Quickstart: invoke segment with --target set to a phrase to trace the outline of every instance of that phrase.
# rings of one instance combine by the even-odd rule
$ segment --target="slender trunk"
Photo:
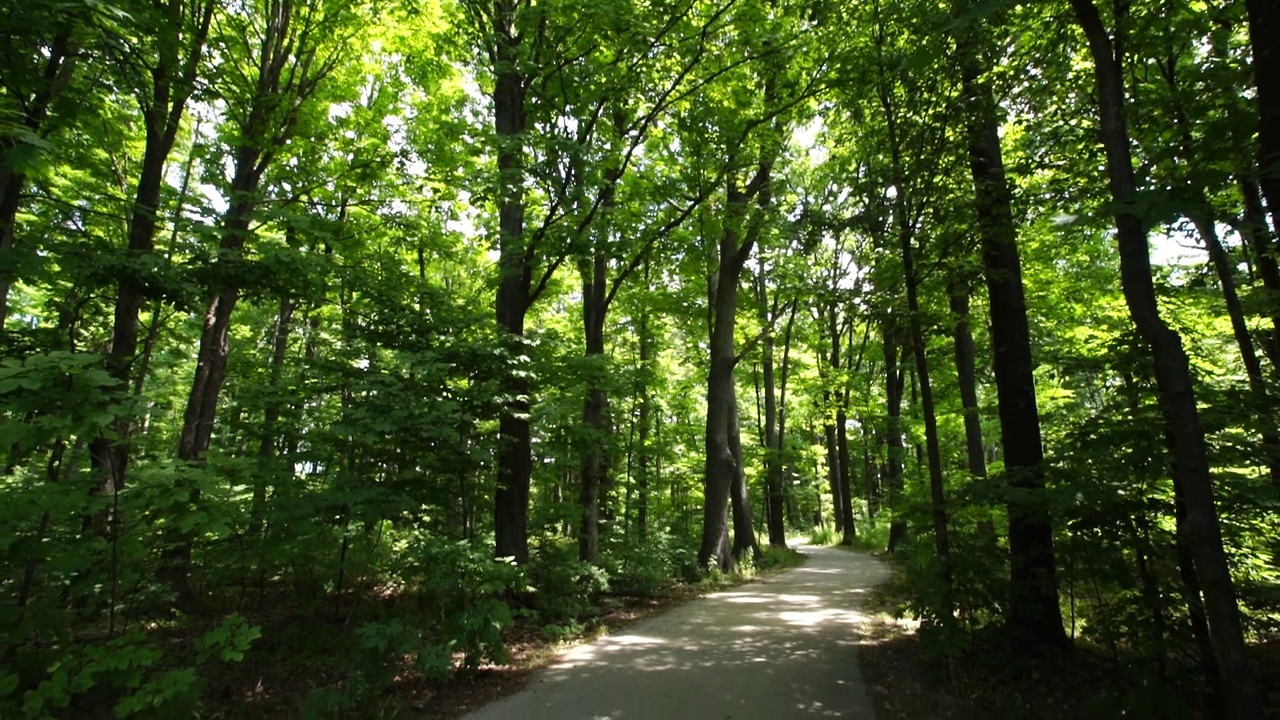
[[[904,377],[898,362],[899,355],[896,337],[896,323],[891,315],[884,322],[882,330],[882,344],[884,352],[886,385],[886,412],[887,474],[885,481],[891,508],[899,508],[904,487],[904,457],[905,451],[901,429],[901,412],[904,384]],[[891,523],[887,550],[892,553],[906,540],[906,522],[895,516]]]
[[[1116,221],[1123,291],[1135,329],[1152,350],[1160,407],[1165,420],[1171,452],[1179,476],[1186,513],[1185,536],[1192,551],[1205,600],[1206,615],[1222,682],[1227,715],[1234,720],[1256,720],[1263,717],[1263,702],[1249,664],[1240,623],[1235,591],[1224,551],[1211,480],[1204,432],[1200,421],[1188,360],[1179,336],[1161,318],[1150,270],[1146,228],[1131,208],[1137,191],[1126,120],[1122,69],[1124,59],[1115,55],[1112,43],[1092,0],[1071,0],[1072,7],[1089,44],[1095,71],[1102,141]]]
[[[637,495],[637,534],[639,542],[643,545],[647,540],[650,487],[650,471],[649,456],[650,452],[649,433],[652,399],[649,387],[648,374],[652,357],[652,341],[647,310],[642,308],[639,323],[639,360],[641,369],[640,402],[638,424]],[[648,263],[646,259],[644,271],[646,287],[648,283]]]
[[[975,478],[986,478],[985,453],[977,395],[975,343],[969,326],[970,300],[968,287],[961,283],[955,283],[950,286],[949,298],[950,308],[954,321],[954,351],[959,387],[964,415],[967,467],[971,476]]]
[[[783,515],[783,490],[782,457],[779,440],[777,388],[774,363],[775,344],[771,326],[773,320],[768,310],[764,260],[761,256],[756,277],[756,291],[761,323],[766,329],[761,345],[761,362],[764,402],[763,425],[766,474],[766,521],[770,545],[776,547],[786,546],[785,519]]]
[[[775,442],[778,453],[778,462],[770,471],[775,474],[770,478],[770,544],[785,548],[786,519],[788,515],[795,521],[795,512],[787,513],[787,508],[792,501],[785,482],[788,473],[786,453],[787,390],[790,366],[790,355],[793,327],[798,305],[795,301],[790,306],[786,328],[784,332],[783,355],[779,381],[778,426]],[[780,530],[781,544],[775,543],[774,527]]]
[[[1243,212],[1241,230],[1259,277],[1270,299],[1270,319],[1272,328],[1268,342],[1262,347],[1271,360],[1273,376],[1280,377],[1280,263],[1277,258],[1277,251],[1274,237],[1268,226],[1258,185],[1254,180],[1239,176],[1236,182],[1242,196]]]
[[[1017,640],[1035,648],[1059,648],[1068,645],[1058,597],[1058,581],[1051,519],[1044,505],[1043,447],[1036,401],[1030,340],[1016,231],[1012,213],[1012,195],[1005,175],[998,131],[995,102],[979,62],[980,52],[973,41],[960,41],[964,90],[968,106],[968,148],[991,319],[991,336],[1006,481],[1012,490],[1007,505],[1009,519],[1010,577],[1011,596],[1006,619]]]
[[[604,321],[607,310],[606,299],[606,263],[603,254],[596,254],[592,262],[582,268],[583,282],[583,320],[588,368],[588,385],[584,401],[583,420],[587,441],[581,464],[579,501],[581,512],[579,532],[579,560],[594,564],[598,560],[600,518],[599,495],[607,473],[606,447],[610,431],[607,409],[607,398],[604,390],[601,364],[604,358]]]
[[[289,297],[281,298],[273,333],[270,365],[269,396],[265,405],[262,431],[258,452],[262,465],[254,483],[250,523],[248,533],[251,537],[261,534],[267,498],[268,480],[276,474],[270,466],[275,455],[277,440],[277,426],[281,412],[281,403],[278,397],[287,351],[290,331],[295,305]]]
[[[927,360],[925,339],[920,317],[921,313],[918,295],[918,284],[912,238],[907,233],[899,232],[899,245],[904,270],[913,352],[919,384],[920,405],[925,427],[927,466],[930,483],[931,506],[935,544],[935,555],[939,562],[943,592],[940,619],[949,625],[954,612],[952,597],[948,526],[937,422]],[[904,187],[898,186],[899,197],[903,196]]]
[[[1253,340],[1246,322],[1244,310],[1236,289],[1235,280],[1235,268],[1226,249],[1220,241],[1213,218],[1198,216],[1195,221],[1198,232],[1206,245],[1211,262],[1218,277],[1236,341],[1241,355],[1251,393],[1257,404],[1257,412],[1262,425],[1261,442],[1273,483],[1280,483],[1280,437],[1260,362],[1253,345]]]
[[[739,414],[735,397],[730,409],[728,435],[730,450],[734,460],[734,470],[730,492],[733,526],[732,556],[735,562],[741,562],[749,553],[752,562],[758,562],[761,556],[761,552],[755,536],[751,511],[749,490],[746,480],[740,431]]]

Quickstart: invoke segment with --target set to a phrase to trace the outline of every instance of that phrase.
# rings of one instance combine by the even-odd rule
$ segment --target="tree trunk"
[[[606,264],[604,255],[596,254],[589,266],[582,267],[583,284],[583,320],[588,368],[587,394],[584,400],[583,423],[587,438],[580,473],[580,495],[581,521],[579,529],[579,560],[593,564],[598,560],[600,517],[599,496],[601,487],[604,483],[608,465],[605,450],[610,432],[606,395],[603,389],[604,323],[607,310],[606,297]]]
[[[1253,400],[1258,403],[1257,412],[1262,426],[1261,443],[1273,483],[1280,483],[1280,437],[1260,362],[1255,350],[1242,305],[1235,286],[1235,268],[1226,249],[1220,241],[1213,218],[1198,214],[1194,220],[1199,234],[1204,241],[1212,264],[1218,277],[1236,341],[1240,352]],[[1206,201],[1201,207],[1209,207]]]
[[[787,507],[793,503],[785,481],[788,474],[786,451],[787,394],[793,326],[798,306],[798,302],[792,302],[784,335],[783,355],[779,381],[778,426],[775,442],[778,454],[777,464],[771,468],[770,487],[771,496],[770,513],[770,545],[785,547],[786,519],[788,515],[795,521],[794,512],[788,513]],[[780,531],[781,543],[775,543],[774,527]]]
[[[764,403],[763,419],[766,475],[766,521],[770,545],[774,547],[786,546],[785,519],[783,513],[783,461],[780,443],[777,390],[774,363],[775,344],[771,326],[774,318],[769,317],[765,278],[765,264],[761,257],[756,278],[756,292],[761,322],[765,329],[761,345],[761,361]]]
[[[18,102],[22,109],[16,122],[32,137],[43,137],[48,112],[53,102],[66,87],[74,70],[77,49],[72,44],[72,28],[79,23],[79,19],[66,19],[67,29],[58,32],[51,40],[43,60],[43,70],[41,80],[32,96],[27,97],[24,90]],[[9,153],[22,142],[19,136],[6,135],[0,138],[0,256],[8,256],[15,242],[16,220],[26,179],[25,173],[13,171],[9,164]],[[14,278],[8,270],[0,270],[0,331],[7,319],[9,298]]]
[[[637,494],[637,536],[641,545],[646,543],[648,535],[648,518],[650,490],[649,433],[652,399],[649,387],[648,375],[652,358],[652,344],[647,309],[642,309],[639,321],[639,360],[641,369],[640,402],[638,423]],[[646,259],[644,268],[646,287],[649,280],[648,263]]]
[[[1132,211],[1136,188],[1126,119],[1121,57],[1115,56],[1110,38],[1092,0],[1071,0],[1072,8],[1086,37],[1094,62],[1102,141],[1116,221],[1123,291],[1136,331],[1151,348],[1161,410],[1165,420],[1171,452],[1181,484],[1186,513],[1185,536],[1192,551],[1204,595],[1208,623],[1222,681],[1227,715],[1234,720],[1257,720],[1263,717],[1263,702],[1249,664],[1240,623],[1235,591],[1225,554],[1215,504],[1203,428],[1200,421],[1188,360],[1179,336],[1161,319],[1151,275],[1146,229],[1141,218]]]
[[[741,562],[749,553],[752,562],[758,562],[761,556],[761,552],[755,536],[750,501],[750,496],[746,481],[741,440],[739,416],[735,397],[730,409],[730,425],[728,431],[729,447],[734,460],[734,471],[730,492],[733,526],[733,540],[731,552],[734,562]]]
[[[522,352],[525,319],[530,303],[531,272],[524,235],[524,151],[522,137],[526,120],[524,79],[518,68],[520,54],[516,18],[519,5],[515,0],[496,0],[493,9],[495,53],[494,119],[497,142],[499,233],[499,280],[495,302],[497,324],[510,336],[512,351]],[[529,383],[522,373],[513,369],[501,380],[501,392],[509,399],[499,420],[498,474],[494,499],[495,556],[514,558],[517,563],[528,562],[528,513],[532,472],[531,437],[528,415]]]
[[[1017,640],[1032,648],[1061,648],[1068,644],[1058,599],[1058,582],[1051,519],[1044,505],[1043,447],[1036,401],[1029,331],[1016,234],[1012,213],[1012,195],[1005,176],[994,100],[978,60],[980,53],[973,42],[960,41],[964,89],[968,106],[968,149],[991,318],[991,337],[1006,480],[1011,489],[1007,506],[1009,519],[1010,577],[1011,596],[1006,619]]]
[[[1269,314],[1272,327],[1269,342],[1264,344],[1264,350],[1271,360],[1273,376],[1280,377],[1280,263],[1277,258],[1276,243],[1267,223],[1266,215],[1256,181],[1243,177],[1237,177],[1237,185],[1242,195],[1243,213],[1241,233],[1246,242],[1269,302]]]
[[[969,325],[970,303],[969,289],[964,283],[954,283],[950,286],[949,303],[954,322],[954,351],[959,387],[964,415],[967,467],[971,476],[975,478],[985,478],[987,473],[980,414],[977,398],[976,365],[975,345]]]
[[[261,534],[267,499],[268,479],[275,475],[271,465],[276,452],[277,438],[277,426],[281,412],[281,405],[278,396],[281,391],[280,384],[287,355],[288,343],[295,306],[290,298],[286,297],[281,299],[273,334],[270,364],[269,396],[264,409],[264,417],[258,455],[262,465],[254,482],[250,524],[247,533],[252,537]]]
[[[925,340],[920,317],[921,312],[918,295],[918,278],[916,273],[913,243],[909,233],[899,232],[899,245],[904,270],[913,352],[919,384],[920,404],[925,426],[927,465],[930,482],[931,507],[935,542],[935,555],[939,562],[943,589],[942,605],[939,616],[945,625],[949,625],[954,613],[952,597],[948,526],[937,423],[927,360]],[[898,184],[898,198],[905,197],[905,188]]]
[[[890,315],[884,322],[882,330],[882,343],[884,351],[886,384],[886,428],[887,452],[887,475],[885,479],[891,508],[899,509],[904,488],[904,460],[905,450],[901,429],[901,413],[904,385],[904,377],[898,363],[899,354],[896,338],[896,323]],[[887,551],[893,553],[905,541],[907,528],[904,520],[895,517],[891,523]]]
[[[1259,115],[1258,136],[1258,164],[1260,185],[1270,211],[1273,232],[1280,235],[1280,4],[1274,0],[1246,0],[1245,5],[1247,11]]]

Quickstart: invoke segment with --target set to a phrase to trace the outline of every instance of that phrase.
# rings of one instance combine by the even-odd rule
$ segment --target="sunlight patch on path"
[[[767,720],[834,717],[873,718],[872,707],[856,664],[861,625],[869,619],[862,608],[869,590],[888,576],[885,567],[872,557],[830,549],[805,547],[808,564],[789,572],[699,600],[633,626],[628,632],[572,649],[538,675],[538,679],[524,691],[470,715],[470,720],[617,720],[730,718],[734,720]]]

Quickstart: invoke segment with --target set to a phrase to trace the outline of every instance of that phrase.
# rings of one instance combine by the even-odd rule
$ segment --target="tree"
[[[1152,352],[1162,414],[1186,509],[1185,523],[1180,526],[1192,551],[1203,590],[1211,637],[1217,657],[1228,716],[1236,718],[1253,718],[1262,716],[1262,704],[1245,652],[1234,587],[1224,553],[1213,492],[1206,445],[1189,368],[1189,361],[1178,334],[1161,318],[1152,281],[1144,220],[1133,206],[1138,190],[1135,180],[1126,121],[1122,48],[1116,48],[1092,0],[1072,0],[1073,12],[1087,39],[1096,77],[1101,136],[1116,223],[1122,286],[1134,327]]]

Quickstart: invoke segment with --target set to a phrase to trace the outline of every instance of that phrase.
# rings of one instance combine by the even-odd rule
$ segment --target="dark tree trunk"
[[[839,465],[840,507],[842,535],[841,544],[845,546],[852,546],[856,533],[852,507],[850,457],[847,428],[848,418],[846,409],[849,395],[847,390],[839,394],[840,404],[837,410],[836,424],[837,458]]]
[[[254,485],[251,509],[251,519],[248,532],[251,537],[261,534],[267,499],[268,480],[275,475],[271,464],[276,453],[278,426],[282,404],[279,399],[281,381],[286,358],[295,305],[289,297],[281,299],[273,334],[270,364],[269,396],[264,409],[264,418],[258,453],[262,466],[254,480]]]
[[[12,98],[22,109],[15,120],[32,137],[42,137],[45,133],[45,125],[51,105],[70,81],[75,65],[76,49],[72,43],[72,29],[80,20],[68,17],[65,29],[58,32],[50,41],[47,52],[43,57],[43,67],[40,80],[32,95]],[[14,245],[18,210],[21,204],[21,194],[26,182],[26,173],[15,172],[9,164],[9,153],[23,142],[19,136],[8,134],[0,137],[0,254],[7,255]],[[0,330],[7,319],[9,298],[14,278],[8,270],[0,270]]]
[[[744,190],[733,179],[728,182],[724,225],[718,244],[718,266],[709,283],[710,331],[705,451],[703,530],[698,559],[701,567],[707,567],[712,561],[724,571],[732,566],[728,543],[728,512],[730,492],[739,468],[736,463],[730,439],[731,424],[736,413],[736,397],[733,373],[736,362],[734,340],[739,280],[762,227],[763,214],[771,203],[769,184],[773,161],[765,157]],[[758,207],[754,216],[748,207],[753,199]]]
[[[786,519],[787,507],[793,504],[790,494],[786,492],[785,479],[787,475],[786,450],[787,393],[793,325],[799,303],[792,302],[784,335],[783,355],[779,381],[778,426],[775,442],[778,455],[777,462],[770,470],[770,490],[771,496],[769,525],[771,546],[785,547]],[[775,540],[775,528],[777,529],[780,542]],[[794,512],[789,515],[795,520]]]
[[[1250,37],[1253,55],[1253,66],[1259,112],[1258,139],[1258,160],[1260,185],[1270,212],[1273,231],[1280,235],[1280,3],[1275,0],[1246,0]]]
[[[954,282],[950,288],[949,299],[950,309],[954,319],[954,350],[958,381],[964,415],[967,467],[971,476],[975,478],[986,478],[985,452],[977,396],[975,343],[969,326],[970,301],[968,285]]]
[[[755,536],[749,490],[746,481],[740,430],[739,415],[735,398],[730,409],[730,425],[728,431],[730,451],[734,460],[734,471],[730,492],[733,526],[732,556],[735,562],[740,562],[749,555],[753,562],[758,562],[761,556],[761,552]]]
[[[763,432],[764,436],[766,479],[766,521],[770,545],[776,547],[786,546],[783,487],[783,459],[781,451],[778,403],[778,392],[774,363],[775,343],[771,327],[775,318],[771,317],[767,300],[764,263],[761,259],[756,278],[756,292],[761,321],[766,329],[761,345],[761,364],[764,401]],[[776,311],[777,305],[776,301],[772,307]]]
[[[647,541],[650,486],[650,457],[649,434],[652,398],[648,382],[648,375],[652,358],[652,343],[647,310],[642,309],[639,321],[639,360],[641,368],[640,402],[638,423],[637,494],[637,536],[642,545]],[[646,287],[649,279],[648,265],[647,260],[644,268]]]
[[[183,0],[172,0],[168,5],[165,31],[171,35],[159,46],[166,49],[154,60],[149,97],[139,96],[146,134],[142,161],[129,223],[127,255],[139,265],[147,255],[154,252],[158,213],[166,163],[176,141],[190,96],[194,91],[213,12],[213,2],[191,8],[196,17],[185,17]],[[134,368],[139,342],[139,313],[146,298],[146,279],[140,266],[123,275],[117,287],[111,344],[105,369],[121,387],[128,387],[132,376],[139,387],[143,381]],[[133,425],[132,417],[120,417],[111,424],[113,439],[103,436],[94,439],[90,447],[97,494],[109,495],[124,489]],[[185,197],[195,153],[189,158],[180,198]],[[188,45],[185,56],[179,54],[183,41]],[[101,532],[106,530],[106,523],[99,522]],[[187,22],[193,23],[192,28],[183,28]]]
[[[606,294],[606,262],[603,254],[596,254],[590,264],[585,264],[581,271],[583,279],[583,321],[587,357],[589,370],[587,394],[584,401],[583,422],[587,435],[587,443],[581,465],[579,502],[581,510],[581,520],[579,530],[579,560],[595,564],[598,558],[600,519],[599,497],[608,466],[605,450],[611,430],[608,415],[607,398],[603,388],[604,378],[598,375],[602,370],[599,364],[604,358],[604,322],[607,311]]]
[[[1234,334],[1246,372],[1246,376],[1253,399],[1258,403],[1257,410],[1262,427],[1261,443],[1273,482],[1280,483],[1280,436],[1266,386],[1260,361],[1256,353],[1235,283],[1235,267],[1226,248],[1221,243],[1216,228],[1216,224],[1211,216],[1202,216],[1195,219],[1197,230],[1206,245],[1211,262],[1218,277]],[[1206,201],[1201,207],[1209,207]]]
[[[943,605],[940,617],[944,624],[950,624],[953,612],[949,550],[948,521],[945,504],[944,479],[942,473],[939,438],[931,383],[928,368],[925,339],[920,317],[921,313],[918,295],[918,279],[915,267],[913,242],[909,234],[899,231],[899,245],[904,270],[913,352],[919,384],[920,404],[925,426],[927,465],[930,482],[931,507],[935,542],[935,553],[939,562],[943,587]],[[898,198],[905,197],[905,188],[898,184]]]
[[[713,562],[726,572],[730,567],[731,559],[728,553],[728,511],[730,490],[736,471],[729,435],[735,395],[733,372],[735,364],[733,334],[737,305],[737,286],[742,258],[734,225],[735,219],[740,222],[745,203],[741,198],[734,206],[735,197],[731,190],[730,213],[737,211],[737,218],[731,216],[720,241],[719,264],[711,294],[712,322],[709,356],[706,428],[705,433],[704,522],[699,558],[700,567],[706,567]]]
[[[496,0],[493,7],[495,78],[493,94],[499,188],[499,281],[496,297],[496,321],[510,337],[514,350],[523,344],[525,318],[530,304],[531,271],[525,243],[524,154],[521,137],[526,123],[526,88],[518,64],[520,54],[516,18],[519,5],[515,0]],[[528,514],[532,465],[530,424],[527,419],[529,383],[522,373],[513,371],[503,377],[501,391],[510,398],[499,420],[498,476],[494,497],[495,553],[497,557],[512,557],[519,563],[528,562]]]
[[[1151,274],[1146,228],[1131,208],[1137,192],[1126,119],[1122,69],[1124,59],[1115,55],[1112,42],[1092,0],[1071,0],[1072,7],[1088,42],[1095,68],[1101,137],[1116,220],[1123,292],[1137,333],[1152,350],[1160,406],[1166,424],[1167,439],[1179,479],[1187,518],[1182,532],[1193,554],[1205,601],[1205,610],[1221,678],[1227,715],[1234,720],[1257,720],[1263,717],[1263,701],[1249,664],[1240,623],[1235,591],[1224,551],[1211,480],[1204,432],[1200,421],[1188,360],[1177,333],[1166,324],[1160,315]]]
[[[1257,183],[1250,178],[1238,177],[1237,184],[1242,197],[1243,213],[1241,232],[1265,290],[1270,299],[1270,317],[1272,328],[1269,340],[1263,347],[1271,362],[1273,375],[1280,378],[1280,263],[1277,259],[1276,244],[1268,226],[1265,212]]]
[[[884,351],[886,386],[886,416],[887,474],[885,482],[891,508],[900,507],[900,501],[904,488],[904,460],[905,450],[901,429],[901,411],[905,378],[899,367],[896,325],[892,315],[885,320],[882,330],[882,343]],[[906,522],[896,517],[891,523],[887,550],[892,553],[906,540]]]
[[[1058,599],[1058,583],[1051,518],[1044,506],[1043,448],[1035,394],[1033,363],[1010,188],[1006,180],[998,132],[995,103],[989,87],[983,82],[978,50],[972,42],[960,42],[966,100],[969,106],[967,116],[969,157],[991,319],[991,334],[1006,481],[1012,490],[1008,500],[1011,596],[1006,621],[1019,641],[1038,648],[1061,648],[1068,644]]]
[[[826,453],[828,482],[832,501],[834,531],[841,534],[843,530],[843,506],[842,489],[839,477],[839,466],[838,439],[834,420],[828,420],[824,425],[824,433]],[[823,389],[824,406],[828,408],[827,412],[831,412],[831,398],[832,394],[829,390]]]

